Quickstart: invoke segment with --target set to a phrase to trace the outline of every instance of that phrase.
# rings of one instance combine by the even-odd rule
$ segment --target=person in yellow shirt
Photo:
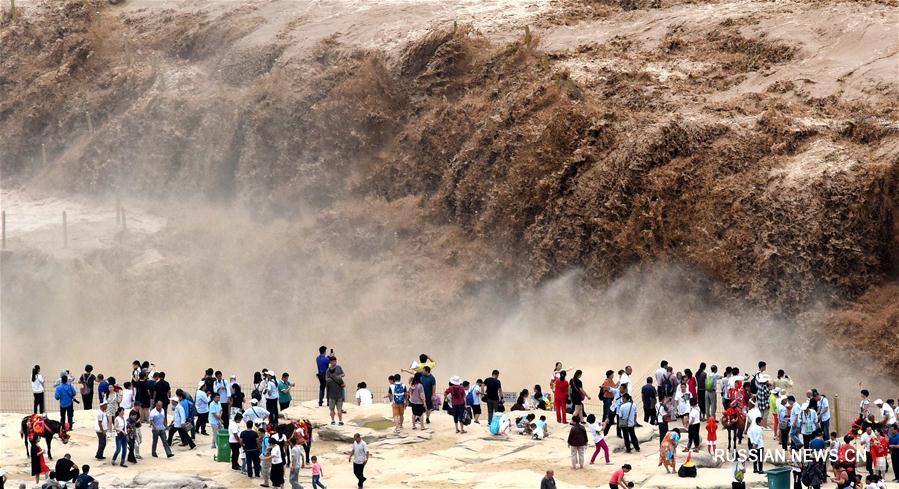
[[[412,374],[424,372],[423,371],[425,367],[429,367],[433,371],[436,366],[436,361],[432,359],[429,355],[422,353],[419,357],[419,361],[413,361],[409,369],[402,369],[402,371],[408,373]]]

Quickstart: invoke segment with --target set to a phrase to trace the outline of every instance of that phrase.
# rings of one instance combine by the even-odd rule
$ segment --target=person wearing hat
[[[105,458],[104,453],[107,441],[107,433],[109,429],[109,423],[106,415],[106,411],[108,403],[105,398],[99,401],[98,409],[96,413],[95,429],[98,439],[98,446],[95,458],[98,460],[104,460]]]
[[[168,434],[168,442],[170,446],[176,431],[183,443],[187,443],[191,450],[196,448],[196,444],[184,426],[187,421],[187,414],[179,401],[179,397],[172,397],[169,399],[173,413],[172,422]]]
[[[261,427],[265,423],[266,419],[270,417],[271,413],[263,407],[258,406],[259,401],[256,399],[250,399],[251,407],[246,410],[243,414],[243,421],[251,421],[256,425]]]
[[[452,414],[457,433],[466,433],[463,422],[463,417],[465,409],[465,402],[466,392],[462,384],[462,379],[458,376],[452,376],[449,382],[449,387],[445,390],[444,395],[450,401]]]

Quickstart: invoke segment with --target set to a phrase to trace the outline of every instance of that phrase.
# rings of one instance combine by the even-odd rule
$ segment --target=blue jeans
[[[116,459],[121,450],[121,462],[120,464],[124,466],[127,452],[127,439],[125,435],[121,433],[117,433],[115,439],[116,444],[116,448],[114,454],[112,458],[112,461],[114,464]]]
[[[821,430],[824,436],[825,441],[830,439],[830,419],[826,420],[828,421],[821,421]]]
[[[312,485],[313,489],[316,489],[320,487],[322,489],[326,489],[326,487],[320,480],[320,476],[316,475],[312,475]]]

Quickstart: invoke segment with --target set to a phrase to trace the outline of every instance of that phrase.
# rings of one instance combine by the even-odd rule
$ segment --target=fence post
[[[835,420],[834,426],[839,439],[842,433],[840,419],[840,411],[839,407],[840,403],[839,394],[834,395],[834,409],[832,418]],[[824,435],[829,437],[829,433]]]
[[[91,113],[88,111],[86,111],[86,116],[89,132],[92,136],[94,132],[92,121]]]
[[[5,249],[6,245],[6,214],[5,210],[1,211],[0,212],[1,214],[2,212],[2,249]]]
[[[63,210],[62,214],[63,232],[64,244],[64,248],[66,248],[68,239],[67,236],[67,212]]]
[[[41,146],[41,152],[43,168],[44,166],[46,169],[47,164],[47,161],[46,148],[44,143],[42,143]]]
[[[126,212],[124,208],[125,207],[121,207],[121,218],[122,230],[127,230],[126,217]]]

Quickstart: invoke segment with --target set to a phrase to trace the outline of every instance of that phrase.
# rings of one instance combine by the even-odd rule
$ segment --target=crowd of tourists
[[[635,429],[645,424],[657,426],[660,468],[684,476],[696,475],[689,456],[703,449],[716,453],[719,427],[727,433],[726,450],[737,453],[745,441],[747,454],[733,464],[734,484],[741,484],[750,462],[754,473],[764,473],[767,431],[783,451],[794,453],[828,453],[828,458],[793,457],[790,463],[796,486],[819,488],[829,480],[844,489],[863,481],[855,462],[861,450],[866,464],[864,483],[880,488],[892,467],[894,480],[899,481],[899,411],[895,399],[871,400],[868,390],[861,391],[857,418],[847,433],[832,431],[832,404],[827,395],[815,388],[799,393],[784,369],[771,376],[764,361],[751,374],[736,366],[699,365],[697,369],[677,370],[666,361],[638,387],[631,366],[606,371],[596,393],[597,403],[588,405],[593,391],[584,385],[584,372],[555,363],[546,392],[540,384],[516,392],[508,409],[498,369],[486,377],[469,380],[453,375],[442,388],[435,377],[436,361],[424,353],[409,367],[387,377],[385,401],[391,405],[395,433],[404,431],[407,410],[411,411],[411,430],[428,430],[435,412],[444,411],[452,417],[456,433],[462,436],[485,415],[488,433],[504,437],[520,434],[541,441],[549,435],[553,414],[557,425],[566,429],[573,471],[586,467],[588,445],[594,448],[588,464],[594,464],[600,454],[606,465],[612,465],[607,439],[613,428],[627,453],[644,451]],[[96,408],[92,426],[97,436],[96,460],[106,461],[108,439],[115,442],[111,463],[123,467],[140,463],[144,425],[150,429],[150,456],[174,457],[173,444],[192,451],[202,437],[215,449],[219,430],[227,430],[231,469],[261,480],[261,486],[300,488],[300,472],[309,469],[312,486],[324,488],[322,466],[312,453],[313,425],[307,418],[279,424],[280,415],[292,402],[290,374],[264,369],[254,374],[252,383],[244,386],[233,375],[226,379],[221,372],[209,368],[198,378],[195,390],[173,389],[163,372],[150,362],[134,361],[125,381],[98,373],[89,364],[77,378],[64,370],[49,388],[38,365],[33,370],[34,415],[24,421],[31,441],[32,473],[37,483],[45,476],[45,487],[72,480],[77,488],[97,487],[86,464],[79,470],[67,455],[51,471],[44,461],[39,439],[46,427],[43,415],[45,390],[59,400],[61,429],[74,429],[74,405],[80,403],[87,411]],[[342,426],[346,393],[345,374],[332,350],[322,346],[315,360],[319,388],[317,405],[328,408],[331,425]],[[357,433],[349,457],[360,489],[370,451]],[[628,476],[633,467],[624,463],[608,482],[612,488],[634,487]],[[375,396],[364,381],[356,384],[355,403],[362,406],[374,404]],[[553,470],[541,480],[541,487],[555,487]],[[686,462],[678,465],[680,445]]]

